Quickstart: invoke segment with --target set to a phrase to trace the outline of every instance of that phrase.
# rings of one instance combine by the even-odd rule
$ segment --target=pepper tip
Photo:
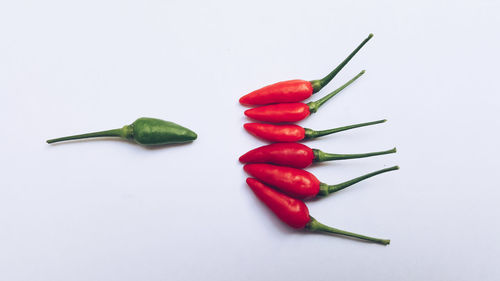
[[[243,166],[243,170],[248,173],[250,174],[250,172],[249,172],[251,167],[253,166],[250,164],[246,164]]]
[[[251,177],[247,177],[246,182],[251,188],[253,186],[251,185],[257,181],[256,179]]]
[[[246,155],[241,155],[243,156],[240,156],[238,160],[239,160],[240,163],[244,164],[245,163],[245,159],[244,156]]]
[[[249,111],[250,113],[252,109],[248,109],[244,111],[244,115],[246,115],[246,116],[251,118],[250,114],[249,116]]]
[[[242,105],[247,106],[252,105],[252,103],[248,101],[248,95],[245,95],[239,98],[239,103]]]

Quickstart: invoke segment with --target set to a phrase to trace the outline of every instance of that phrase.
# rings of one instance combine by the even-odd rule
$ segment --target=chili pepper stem
[[[388,120],[384,119],[382,120],[374,121],[370,122],[362,123],[346,126],[331,129],[316,131],[308,128],[304,128],[305,132],[305,139],[310,139],[319,137],[339,132],[356,128],[372,125],[383,123],[387,121]]]
[[[314,80],[310,81],[311,84],[313,88],[313,94],[319,91],[333,79],[338,73],[356,54],[373,36],[374,35],[370,33],[368,37],[353,51],[352,51],[350,55],[346,58],[333,70],[327,75],[323,78],[319,80]]]
[[[308,230],[315,232],[324,232],[329,233],[346,236],[352,237],[363,240],[380,244],[385,245],[391,244],[389,239],[383,239],[375,238],[367,236],[346,231],[327,226],[319,222],[311,216],[309,223],[304,227]]]
[[[370,173],[364,175],[347,181],[339,184],[332,185],[328,185],[324,183],[320,183],[320,191],[318,192],[318,196],[325,196],[327,195],[341,190],[352,185],[369,178],[383,173],[399,169],[399,166],[394,166],[392,167],[383,169]]]
[[[350,80],[340,87],[324,97],[316,101],[310,102],[306,104],[310,107],[309,108],[311,113],[315,113],[322,105],[334,96],[340,92],[355,81],[356,80],[366,72],[363,69],[360,73]]]
[[[336,160],[343,160],[360,158],[364,158],[368,157],[388,154],[395,153],[397,152],[396,147],[392,149],[383,151],[366,153],[360,154],[338,154],[326,153],[322,151],[317,149],[313,149],[314,157],[313,161],[316,162],[320,162]]]
[[[90,138],[99,137],[119,137],[125,139],[131,139],[133,134],[133,128],[131,125],[127,125],[122,128],[102,131],[83,134],[69,136],[58,138],[47,140],[46,142],[50,144],[63,141],[74,140]]]

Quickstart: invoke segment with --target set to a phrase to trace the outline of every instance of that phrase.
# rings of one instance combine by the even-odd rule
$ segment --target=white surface
[[[165,1],[4,1],[0,3],[0,118],[2,124],[0,208],[0,280],[323,280],[499,280],[500,243],[498,166],[500,154],[498,72],[500,41],[499,1],[423,1],[406,3],[399,1],[252,1],[248,3]],[[242,130],[244,108],[236,102],[241,95],[270,83],[294,78],[317,79],[335,67],[370,31],[376,35],[331,84],[314,97],[321,97],[365,68],[367,74],[300,125],[320,129],[385,118],[390,122],[312,141],[306,144],[331,152],[352,153],[387,149],[397,145],[398,154],[322,165],[309,168],[321,181],[333,183],[398,163],[402,170],[378,176],[323,200],[309,203],[311,214],[328,225],[393,240],[387,247],[328,236],[293,231],[284,226],[259,202],[244,183],[246,176],[236,158],[247,150],[264,144]],[[174,121],[196,131],[200,136],[194,144],[150,150],[121,141],[88,141],[49,146],[44,141],[49,138],[117,127],[130,123],[142,115]]]

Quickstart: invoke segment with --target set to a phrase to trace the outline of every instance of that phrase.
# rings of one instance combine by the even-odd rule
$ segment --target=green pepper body
[[[47,143],[54,143],[63,141],[99,137],[119,137],[123,139],[134,141],[139,144],[146,146],[164,145],[166,144],[183,143],[193,141],[197,138],[197,134],[190,130],[175,123],[154,118],[141,117],[131,124],[118,129],[109,130],[65,137],[48,140]]]
[[[134,140],[137,143],[143,145],[159,145],[189,142],[194,140],[198,137],[196,133],[186,128],[172,122],[162,120],[153,118],[147,118],[143,117],[138,119],[130,125],[124,127],[131,127],[132,135],[130,139]]]

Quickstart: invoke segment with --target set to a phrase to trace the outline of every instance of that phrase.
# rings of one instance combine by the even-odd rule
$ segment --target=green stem
[[[307,104],[309,107],[311,113],[316,113],[319,108],[319,107],[330,99],[348,86],[365,73],[365,70],[362,70],[360,73],[343,85],[334,91],[322,98],[316,101],[310,102]]]
[[[342,183],[333,185],[329,185],[322,183],[320,183],[320,191],[318,192],[318,196],[325,196],[332,193],[336,192],[352,185],[369,178],[383,173],[399,169],[399,166],[394,166],[392,167],[383,169],[370,173],[364,175],[350,180]]]
[[[369,35],[352,53],[333,70],[327,75],[323,78],[319,80],[314,80],[310,81],[313,87],[313,94],[319,91],[333,79],[337,74],[354,56],[373,36],[373,34],[369,34]]]
[[[383,239],[375,238],[367,236],[346,231],[327,226],[319,222],[311,216],[309,223],[304,227],[308,230],[315,232],[324,232],[329,233],[346,236],[352,237],[363,240],[380,244],[385,245],[391,244],[389,239]]]
[[[386,122],[388,120],[384,119],[382,120],[374,121],[370,122],[362,123],[336,128],[326,130],[316,131],[311,129],[305,128],[304,127],[305,133],[305,139],[308,139],[315,138],[335,133],[355,128],[367,126]]]
[[[397,151],[394,147],[393,149],[382,151],[366,153],[358,154],[338,154],[326,153],[322,151],[317,149],[313,149],[314,157],[314,162],[320,162],[337,160],[341,160],[352,159],[369,157],[394,153]]]
[[[119,137],[124,138],[126,139],[131,133],[131,126],[125,126],[125,127],[118,129],[108,130],[77,135],[69,136],[58,138],[47,140],[48,144],[64,141],[82,139],[98,137]]]

